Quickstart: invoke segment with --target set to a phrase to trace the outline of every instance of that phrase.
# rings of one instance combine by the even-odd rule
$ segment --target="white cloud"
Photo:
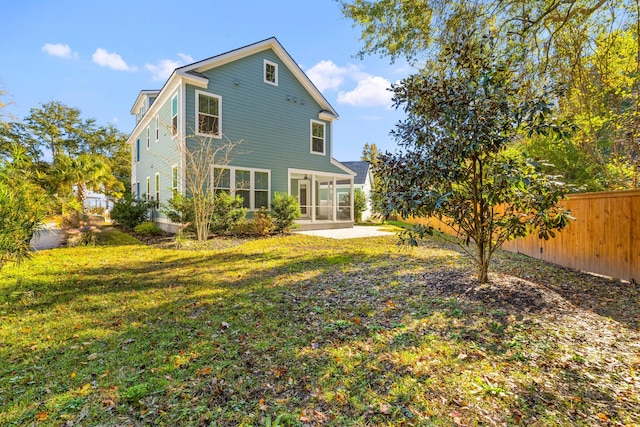
[[[347,92],[343,91],[339,92],[337,99],[338,103],[347,104],[358,107],[381,106],[390,107],[392,103],[392,93],[387,90],[391,85],[390,81],[382,77],[369,75],[357,83],[356,87],[352,90]]]
[[[78,57],[77,53],[72,51],[69,45],[65,44],[55,44],[47,43],[42,46],[42,51],[43,51],[52,56],[68,59],[74,59]]]
[[[130,67],[122,58],[119,54],[109,52],[101,48],[97,48],[92,57],[93,62],[100,66],[122,71],[134,71],[137,69],[134,67]]]
[[[176,54],[181,59],[175,60],[165,59],[161,60],[155,64],[145,64],[145,68],[152,73],[153,80],[158,81],[164,81],[169,78],[172,72],[177,68],[190,63],[194,62],[193,58],[189,55],[181,53]]]
[[[344,80],[344,76],[348,73],[348,67],[338,67],[333,61],[327,60],[323,60],[318,63],[308,70],[307,70],[306,74],[320,91],[331,90],[337,90]]]

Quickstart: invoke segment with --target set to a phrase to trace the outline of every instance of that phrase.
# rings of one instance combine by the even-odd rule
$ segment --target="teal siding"
[[[272,50],[267,50],[203,72],[209,79],[208,89],[202,89],[186,84],[186,133],[191,136],[196,130],[196,89],[222,96],[221,127],[224,140],[243,141],[232,156],[231,166],[265,169],[271,170],[271,191],[288,191],[287,172],[290,168],[345,174],[343,170],[331,164],[331,122],[326,122],[325,155],[317,155],[310,152],[311,119],[322,121],[318,117],[321,108]],[[278,87],[263,82],[263,63],[264,59],[278,64]]]
[[[172,139],[170,130],[171,120],[171,103],[172,93],[168,100],[159,109],[159,138],[156,142],[156,129],[155,114],[145,118],[146,125],[138,130],[134,137],[134,154],[133,158],[134,170],[134,191],[136,187],[135,182],[140,182],[140,189],[142,193],[146,193],[146,180],[149,176],[151,180],[151,196],[155,198],[155,175],[159,172],[160,188],[160,205],[166,203],[168,199],[172,197],[172,165],[181,163],[181,156],[178,144],[180,139]],[[140,161],[135,163],[135,141],[140,137]],[[151,139],[149,150],[146,145],[147,127],[149,127]],[[162,212],[158,211],[156,217],[167,218]]]

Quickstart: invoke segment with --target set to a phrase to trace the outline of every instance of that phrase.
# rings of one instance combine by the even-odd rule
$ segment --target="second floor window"
[[[311,123],[311,152],[315,154],[325,154],[325,124],[321,122],[313,121]]]
[[[171,131],[172,137],[173,137],[177,136],[178,130],[178,96],[177,94],[172,98],[171,105]]]
[[[221,99],[219,96],[196,91],[197,103],[197,121],[196,125],[198,130],[198,134],[217,137],[221,136],[220,121]]]

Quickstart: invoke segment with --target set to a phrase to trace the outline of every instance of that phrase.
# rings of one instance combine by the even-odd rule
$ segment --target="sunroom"
[[[344,228],[353,226],[353,195],[354,191],[353,176],[348,174],[335,174],[318,171],[289,169],[288,176],[289,187],[288,192],[297,198],[300,206],[301,216],[298,222],[300,229]]]

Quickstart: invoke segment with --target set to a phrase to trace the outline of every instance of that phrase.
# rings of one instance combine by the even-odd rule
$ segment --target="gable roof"
[[[208,80],[203,73],[205,71],[265,50],[272,49],[278,57],[282,61],[309,93],[312,97],[322,108],[321,112],[329,119],[338,119],[337,113],[322,94],[274,36],[262,41],[218,55],[177,68],[174,72],[179,76],[190,80],[199,79],[206,86]]]
[[[360,185],[365,183],[368,174],[370,169],[370,164],[366,161],[343,161],[342,164],[346,166],[350,169],[357,173],[354,179],[354,185]]]
[[[151,112],[157,110],[162,103],[168,98],[173,90],[178,86],[180,81],[185,81],[195,86],[204,87],[208,86],[208,79],[202,72],[268,49],[272,49],[314,99],[322,107],[318,117],[325,120],[335,120],[340,117],[337,113],[300,67],[282,46],[274,36],[259,42],[177,68],[173,72],[159,91],[141,91],[131,111],[133,115],[136,106],[144,96],[150,93],[156,93],[157,98],[141,120],[137,123],[130,135],[129,143],[133,142],[132,135],[136,133],[138,128],[144,126],[151,116]]]

